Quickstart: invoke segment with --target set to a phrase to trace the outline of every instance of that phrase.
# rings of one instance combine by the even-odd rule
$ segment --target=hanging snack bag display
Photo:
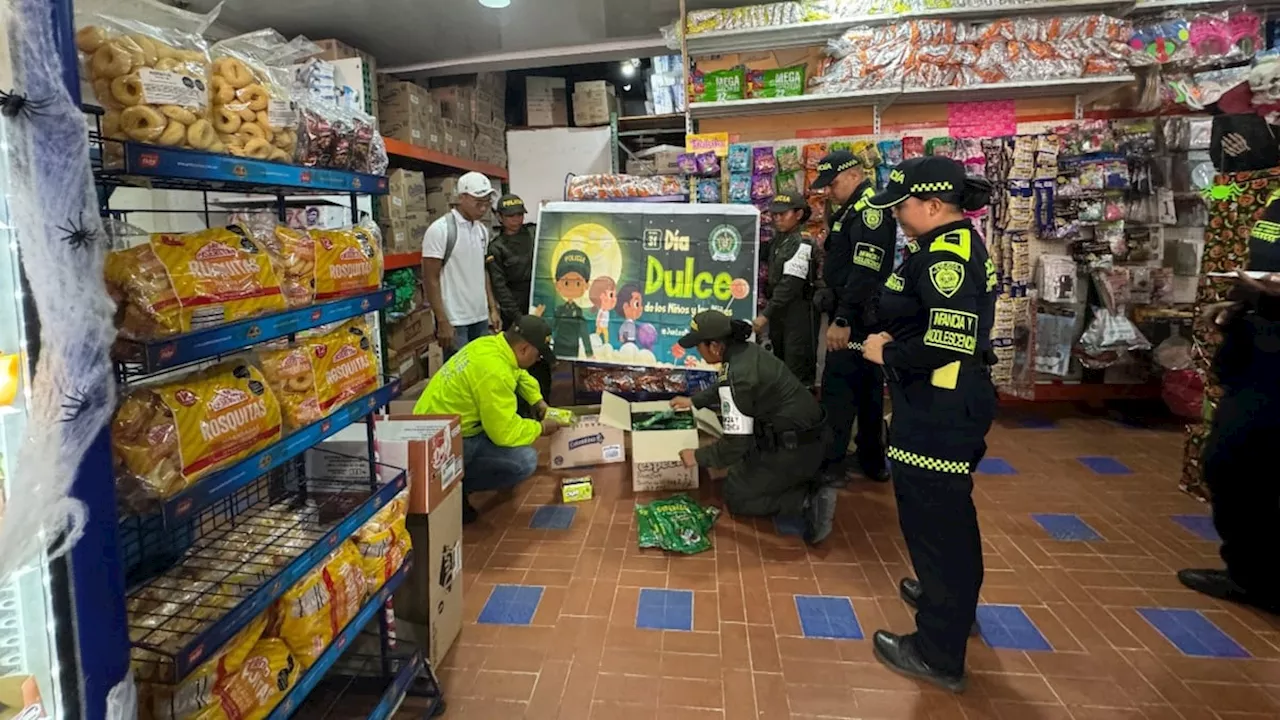
[[[321,301],[377,290],[381,286],[383,274],[383,263],[381,234],[376,225],[363,224],[335,230],[313,230],[311,235],[316,245],[316,300]]]
[[[297,142],[295,110],[289,94],[291,75],[287,68],[270,67],[268,57],[272,49],[286,45],[284,37],[272,29],[264,29],[216,43],[211,47],[212,69],[210,88],[212,103],[211,119],[221,140],[231,154],[243,157],[292,163]]]
[[[254,235],[266,250],[278,278],[286,304],[290,309],[309,305],[314,302],[316,290],[316,243],[308,231],[295,229],[281,224],[273,224],[269,232]]]
[[[286,345],[277,349],[265,349],[257,354],[263,374],[280,403],[285,429],[292,430],[306,426],[323,418],[316,386],[316,376],[310,350],[306,345]]]
[[[361,557],[361,565],[365,575],[369,593],[375,592],[402,566],[412,546],[406,527],[407,494],[403,493],[376,514],[353,535],[353,541]]]
[[[340,325],[330,332],[309,338],[305,342],[310,351],[315,373],[321,413],[327,416],[346,403],[371,391],[378,386],[377,362],[373,349],[369,328],[363,319],[354,319]]]
[[[145,508],[150,500],[168,498],[205,475],[233,463],[281,439],[281,408],[259,369],[243,361],[231,361],[167,383],[138,388],[126,397],[112,420],[112,442],[121,499],[129,508]]]
[[[118,306],[116,323],[123,338],[149,340],[215,326],[267,313],[283,311],[286,305],[276,273],[264,248],[238,225],[186,234],[152,234],[146,244],[110,253],[106,260],[106,279],[108,290]]]
[[[162,27],[121,15],[84,17],[76,36],[76,44],[84,60],[82,72],[92,87],[94,96],[105,111],[102,121],[102,134],[109,139],[217,152],[225,151],[209,120],[210,57],[202,34],[216,18],[216,13],[202,15],[170,9],[165,18],[173,21],[170,26]]]
[[[327,558],[324,564],[311,572],[286,592],[273,606],[271,623],[266,635],[283,640],[305,668],[311,666],[331,643],[333,639],[357,613],[367,594],[367,581],[361,565],[360,553],[350,541],[344,543]]]

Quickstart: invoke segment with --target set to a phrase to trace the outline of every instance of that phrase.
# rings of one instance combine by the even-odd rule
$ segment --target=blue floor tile
[[[1055,540],[1068,541],[1092,541],[1103,540],[1102,536],[1076,515],[1068,514],[1032,514],[1032,518]]]
[[[688,631],[692,631],[693,592],[686,590],[673,590],[642,588],[640,592],[636,618],[636,627],[642,629],[654,629]]]
[[[979,462],[976,473],[999,475],[1012,475],[1017,474],[1017,470],[1013,466],[1003,459],[999,458],[985,458]]]
[[[1221,539],[1214,526],[1212,517],[1207,515],[1176,515],[1171,518],[1178,524],[1193,534],[1204,540],[1221,543]]]
[[[804,526],[803,518],[795,516],[786,516],[778,515],[774,517],[775,529],[778,534],[784,536],[800,536],[803,534]]]
[[[521,625],[529,625],[532,621],[543,594],[544,588],[539,586],[499,585],[494,587],[477,621],[482,624]]]
[[[812,638],[847,639],[863,639],[864,635],[850,601],[847,597],[798,595],[794,598],[804,637]]]
[[[977,609],[977,619],[983,640],[992,648],[1031,651],[1052,651],[1052,647],[1028,616],[1020,607],[1012,605],[980,605]]]
[[[1196,610],[1153,608],[1138,608],[1138,612],[1173,645],[1188,656],[1217,658],[1250,658],[1250,654],[1203,615]]]
[[[1015,422],[1018,427],[1025,429],[1052,429],[1056,428],[1056,421],[1050,418],[1032,417],[1024,417],[1016,420]]]
[[[1132,471],[1126,466],[1114,458],[1110,457],[1079,457],[1077,460],[1083,464],[1095,473],[1105,475],[1121,475],[1132,474]]]
[[[528,526],[532,529],[566,530],[570,528],[575,517],[577,508],[571,506],[555,505],[548,505],[537,508],[534,513]]]

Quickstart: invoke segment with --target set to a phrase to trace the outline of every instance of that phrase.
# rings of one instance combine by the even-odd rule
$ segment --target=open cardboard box
[[[607,391],[601,394],[600,423],[631,433],[632,479],[633,491],[640,492],[696,489],[698,485],[698,467],[686,468],[678,456],[682,449],[695,449],[699,447],[699,427],[719,428],[719,423],[714,413],[706,409],[692,411],[694,422],[691,428],[664,430],[633,430],[633,418],[636,414],[659,412],[671,409],[668,401],[629,402]]]
[[[601,406],[576,406],[565,408],[575,415],[574,425],[560,429],[550,438],[549,463],[551,469],[558,470],[622,462],[626,461],[626,438],[623,430],[603,422],[600,418]]]

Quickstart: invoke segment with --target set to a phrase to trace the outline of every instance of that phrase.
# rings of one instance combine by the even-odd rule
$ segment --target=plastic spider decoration
[[[1231,183],[1225,185],[1217,184],[1203,188],[1201,192],[1205,200],[1217,202],[1226,201],[1234,201],[1244,194],[1247,189],[1235,183]]]
[[[39,99],[29,98],[15,90],[13,91],[0,91],[0,115],[11,118],[23,115],[29,117],[44,114],[52,104],[52,99]]]
[[[72,390],[64,395],[63,401],[60,406],[63,412],[60,418],[61,422],[68,423],[73,422],[93,406],[93,400],[81,390]]]
[[[88,247],[96,243],[98,239],[96,230],[88,226],[82,218],[68,220],[66,224],[57,228],[60,232],[65,233],[63,241],[70,245],[73,250],[80,250]]]

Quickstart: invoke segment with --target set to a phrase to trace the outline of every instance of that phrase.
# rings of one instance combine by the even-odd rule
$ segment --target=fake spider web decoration
[[[65,88],[48,4],[39,0],[7,0],[0,9],[9,32],[14,88],[1,88],[25,98],[26,106],[15,108],[10,97],[0,121],[7,146],[4,169],[10,225],[19,245],[24,272],[40,324],[39,357],[27,389],[28,422],[0,522],[0,583],[13,572],[34,563],[43,551],[54,557],[66,552],[80,537],[88,514],[85,506],[68,494],[84,454],[107,423],[115,401],[109,350],[114,338],[113,305],[106,292],[102,271],[106,248],[90,166],[85,120]]]

